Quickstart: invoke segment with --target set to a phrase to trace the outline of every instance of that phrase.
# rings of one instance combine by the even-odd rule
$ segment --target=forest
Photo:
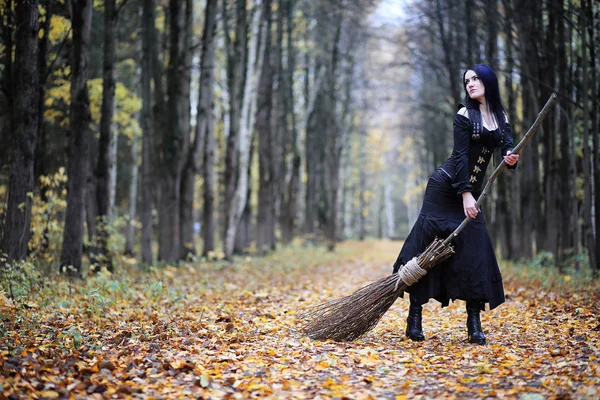
[[[558,106],[521,161],[522,172],[501,177],[488,204],[486,216],[494,242],[507,260],[530,260],[540,254],[558,267],[599,266],[600,239],[596,232],[600,214],[598,146],[600,110],[598,5],[591,1],[429,1],[407,5],[402,24],[371,23],[375,1],[314,2],[290,1],[271,2],[117,1],[71,2],[43,0],[39,2],[3,1],[2,13],[0,197],[2,201],[2,249],[10,263],[35,256],[54,273],[64,266],[80,275],[91,266],[114,268],[120,254],[130,254],[147,266],[156,261],[175,262],[197,256],[265,253],[298,239],[334,248],[337,242],[352,238],[404,238],[416,216],[426,177],[449,156],[452,144],[449,123],[464,94],[459,81],[462,71],[476,63],[489,63],[499,72],[504,103],[518,141],[552,91],[559,95]]]
[[[86,393],[95,398],[139,396],[219,398],[239,392],[240,396],[369,398],[420,395],[511,396],[527,392],[594,398],[600,379],[597,322],[600,280],[600,2],[587,0],[0,0],[0,357],[0,398],[69,397],[69,393]],[[350,348],[286,337],[296,308],[339,295],[390,270],[398,252],[418,216],[428,178],[450,156],[453,146],[452,119],[467,96],[462,74],[475,64],[489,64],[496,72],[515,143],[523,137],[552,92],[558,99],[530,144],[522,151],[517,169],[500,175],[484,205],[487,228],[501,263],[511,304],[501,315],[513,325],[502,328],[492,315],[486,321],[499,331],[515,333],[520,341],[549,341],[544,350],[557,361],[551,366],[530,346],[505,354],[509,341],[479,351],[451,385],[427,367],[463,363],[463,353],[428,359],[437,347],[408,347],[386,358],[386,346],[394,346],[395,335],[378,342],[376,334]],[[406,308],[405,301],[390,313],[399,317],[383,323],[377,334],[394,332]],[[274,343],[252,357],[268,371],[246,359],[241,370],[231,367],[267,340]],[[397,387],[388,372],[423,373]],[[309,363],[304,375],[290,367],[282,354]],[[520,325],[521,306],[536,324]],[[42,378],[43,358],[57,380]],[[206,357],[188,351],[191,345],[203,346]],[[503,374],[517,377],[508,385],[497,380]],[[554,326],[544,315],[566,316]],[[528,359],[526,373],[513,368]],[[133,376],[151,383],[125,381]],[[30,377],[18,372],[29,365]],[[425,318],[437,318],[430,307]],[[502,366],[488,363],[499,356]],[[542,306],[541,294],[552,301]],[[471,351],[460,341],[460,352]],[[447,337],[443,329],[433,337]]]

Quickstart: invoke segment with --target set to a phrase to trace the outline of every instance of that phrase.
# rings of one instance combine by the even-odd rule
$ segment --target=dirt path
[[[424,309],[425,342],[414,343],[403,336],[408,300],[398,300],[379,325],[363,339],[350,343],[314,342],[295,333],[295,312],[303,307],[346,294],[370,281],[388,275],[400,244],[388,242],[344,243],[338,259],[323,255],[320,249],[305,249],[300,260],[297,251],[282,251],[266,259],[245,259],[234,265],[215,270],[215,266],[168,268],[156,274],[155,280],[119,283],[109,279],[98,290],[67,298],[58,305],[38,305],[6,318],[0,338],[0,383],[4,398],[302,398],[442,398],[596,398],[600,396],[600,308],[600,293],[591,290],[568,294],[549,292],[505,275],[507,302],[497,309],[483,314],[482,323],[488,339],[488,346],[469,345],[466,341],[464,302],[458,302],[443,310],[432,300]]]

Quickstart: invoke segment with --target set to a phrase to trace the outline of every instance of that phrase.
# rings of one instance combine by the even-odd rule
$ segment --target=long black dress
[[[480,110],[469,109],[469,118],[459,114],[454,118],[454,148],[451,156],[430,178],[425,192],[423,205],[418,218],[406,240],[394,266],[394,273],[401,266],[422,252],[436,237],[445,238],[455,230],[465,217],[463,209],[462,193],[469,190],[477,200],[481,193],[487,166],[495,149],[500,148],[503,155],[513,148],[512,133],[509,123],[505,123],[498,129],[490,131],[482,127]],[[483,310],[487,301],[491,310],[504,302],[502,278],[485,223],[483,214],[481,211],[453,241],[455,252],[449,259],[433,268],[422,278],[406,290],[411,296],[411,303],[424,304],[432,297],[446,307],[450,299],[479,300]]]

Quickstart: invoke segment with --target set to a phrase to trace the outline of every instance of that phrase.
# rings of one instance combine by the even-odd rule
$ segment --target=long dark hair
[[[467,107],[479,111],[480,104],[477,100],[470,98],[465,82],[465,76],[468,70],[474,71],[482,83],[485,88],[485,94],[484,94],[488,111],[494,115],[499,128],[503,131],[506,119],[505,114],[505,110],[502,104],[499,89],[498,79],[494,71],[490,66],[483,64],[476,64],[464,71],[463,76],[463,86],[465,93],[465,103]]]

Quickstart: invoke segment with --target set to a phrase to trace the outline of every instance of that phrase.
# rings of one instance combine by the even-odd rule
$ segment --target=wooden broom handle
[[[533,124],[522,139],[512,151],[513,154],[518,154],[527,144],[531,139],[555,102],[557,97],[557,96],[554,92],[548,100],[538,115]],[[479,209],[489,190],[489,188],[506,165],[504,158],[496,168],[489,178],[483,190],[476,203],[475,207]],[[454,237],[456,237],[466,226],[470,222],[470,218],[465,218],[455,231],[446,238],[443,243],[444,245],[448,245]]]

